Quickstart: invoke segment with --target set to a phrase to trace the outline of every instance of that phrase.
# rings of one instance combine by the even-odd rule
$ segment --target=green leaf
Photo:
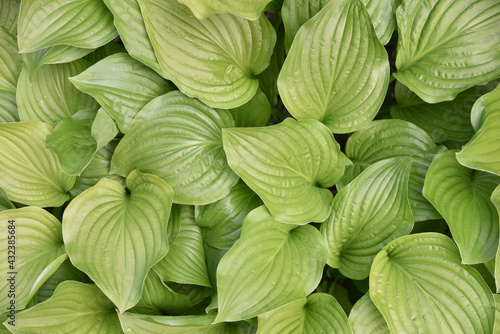
[[[267,97],[259,87],[257,92],[250,101],[239,107],[229,110],[234,118],[236,126],[239,127],[253,127],[266,126],[271,118],[272,110],[271,106]]]
[[[328,220],[322,225],[321,229],[327,240],[329,254],[327,264],[333,268],[338,268],[343,275],[349,278],[359,280],[368,277],[373,259],[382,248],[392,240],[409,233],[413,226],[413,219],[410,206],[408,202],[408,180],[413,159],[406,157],[383,160],[376,163],[367,168],[347,186],[341,189],[334,199],[332,213]]]
[[[251,20],[258,20],[266,6],[271,0],[256,0],[252,1],[238,0],[181,0],[180,3],[186,4],[196,17],[200,20],[207,19],[210,15],[218,13],[229,13]]]
[[[385,45],[389,42],[393,34],[396,24],[396,19],[395,15],[396,9],[401,1],[402,0],[361,0],[370,16],[372,22],[376,33],[381,43]]]
[[[492,273],[495,279],[496,289],[496,293],[500,292],[500,246],[497,250],[496,255],[494,260],[494,269]],[[497,211],[497,213],[500,217],[500,186],[499,184],[494,190],[491,195],[490,199]]]
[[[125,53],[126,51],[123,46],[119,44],[113,40],[113,41],[110,42],[98,48],[91,53],[85,56],[84,59],[94,64],[101,60],[102,60],[107,57],[117,53]]]
[[[244,221],[240,240],[224,255],[217,269],[217,286],[219,298],[219,311],[215,322],[243,320],[265,313],[298,299],[304,298],[316,288],[320,280],[327,256],[327,249],[323,238],[317,229],[309,225],[299,226],[281,223],[272,218],[265,207],[261,206],[250,213]]]
[[[72,85],[68,78],[78,74],[88,68],[91,64],[86,61],[81,59],[69,63],[50,65],[46,65],[40,68],[31,79],[29,75],[29,71],[25,68],[21,71],[17,88],[17,101],[19,109],[19,116],[22,121],[29,120],[38,120],[49,124],[55,126],[63,119],[72,115],[81,110],[92,109],[98,110],[98,106],[95,100],[90,96],[81,92]]]
[[[496,294],[494,294],[495,304],[495,316],[493,333],[497,333],[500,329],[500,295]]]
[[[18,334],[39,333],[96,333],[117,334],[122,333],[114,305],[95,285],[72,281],[67,281],[60,284],[50,299],[16,315],[16,319],[15,326],[6,325],[12,333]]]
[[[169,185],[156,176],[133,171],[127,178],[127,192],[118,182],[103,178],[95,186],[87,190],[74,199],[67,207],[63,219],[63,236],[68,254],[73,264],[88,275],[115,304],[121,312],[134,306],[140,300],[145,279],[148,272],[168,251],[167,224],[173,196],[173,192]]]
[[[0,188],[0,211],[11,209],[14,209],[15,207],[9,199],[7,194],[5,190],[1,187]]]
[[[181,284],[173,282],[166,282],[167,286],[173,290],[174,292],[188,297],[194,307],[198,307],[198,313],[196,313],[196,309],[191,309],[188,314],[205,314],[203,310],[205,308],[207,300],[213,293],[213,289],[206,287],[197,285],[185,284]]]
[[[125,176],[136,168],[142,171],[158,175],[171,185],[175,192],[174,202],[179,204],[202,205],[214,202],[226,196],[237,181],[237,177],[229,167],[222,146],[222,128],[233,127],[234,122],[230,113],[225,110],[214,110],[194,99],[185,96],[177,91],[160,96],[152,101],[137,115],[127,133],[120,142],[112,158],[111,173]]]
[[[387,53],[375,34],[369,16],[361,2],[348,0],[330,1],[316,16],[301,27],[297,34],[278,78],[278,87],[284,104],[292,115],[299,119],[313,118],[322,122],[336,133],[346,133],[358,130],[369,123],[375,116],[383,102],[389,83],[389,63]]]
[[[104,109],[100,108],[97,112],[91,127],[91,135],[95,138],[97,145],[97,149],[101,149],[117,136],[119,131],[117,125],[113,119]]]
[[[0,124],[0,180],[0,187],[4,188],[11,200],[23,204],[44,207],[59,207],[70,198],[67,192],[72,188],[76,177],[66,175],[61,169],[56,154],[44,146],[46,136],[52,132],[52,128],[48,125],[37,121],[27,121],[21,122]]]
[[[224,108],[236,108],[249,101],[256,93],[259,83],[255,76],[265,70],[269,64],[276,38],[274,29],[263,14],[254,22],[229,14],[214,14],[202,21],[196,19],[187,7],[173,0],[138,0],[142,11],[148,33],[162,70],[185,95],[197,98],[211,107]]]
[[[203,206],[196,206],[195,211],[195,220],[197,225],[200,226],[204,242],[213,247],[221,249],[229,249],[240,237],[242,223],[249,212],[263,204],[260,199],[244,182],[240,181],[231,189],[230,194],[224,198],[214,203]]]
[[[346,334],[353,333],[345,313],[341,306],[333,296],[322,293],[316,293],[304,298],[300,299],[274,310],[259,316],[258,319],[259,325],[257,334],[272,334],[291,333],[302,334],[333,333],[342,333]]]
[[[0,27],[4,27],[8,31],[13,34],[17,31],[17,22],[19,11],[20,4],[20,0],[4,0],[0,2]]]
[[[235,128],[223,130],[224,149],[227,155],[229,164],[234,171],[259,195],[275,219],[288,223],[303,224],[310,222],[323,222],[331,212],[332,193],[327,188],[333,186],[341,177],[344,171],[345,159],[338,144],[328,128],[315,120],[306,120],[296,121],[292,119],[287,119],[281,123],[273,126],[262,128]]]
[[[479,333],[492,333],[495,312],[493,296],[479,274],[468,266],[462,264],[458,249],[451,239],[441,234],[431,233],[425,233],[406,236],[395,240],[385,247],[375,258],[370,275],[370,294],[371,298],[388,323],[391,333]]]
[[[16,101],[16,88],[18,80],[22,67],[22,60],[18,53],[16,36],[10,33],[4,28],[0,26],[0,122],[14,122],[19,120]],[[2,10],[4,5],[0,4],[0,10]],[[0,11],[0,19],[2,13]]]
[[[99,103],[115,120],[121,132],[126,133],[133,119],[142,108],[149,102],[157,97],[175,89],[172,84],[162,78],[158,74],[148,67],[124,53],[117,53],[100,61],[83,72],[76,76],[69,78],[72,83],[81,91],[94,97]]]
[[[158,272],[163,281],[168,281],[186,284],[193,284],[203,286],[212,287],[208,276],[201,232],[199,227],[195,224],[194,215],[194,207],[190,206],[183,206],[181,209],[181,228],[179,234],[175,240],[170,246],[169,253],[154,266],[154,270]]]
[[[9,311],[12,299],[16,310],[23,310],[40,287],[67,257],[64,247],[61,233],[62,227],[60,222],[48,212],[40,208],[34,207],[26,207],[18,209],[7,210],[0,212],[0,250],[5,259],[0,263],[0,292],[3,297],[0,302],[1,309]]]
[[[371,299],[369,293],[368,293],[356,302],[349,315],[349,320],[354,334],[363,334],[367,333],[374,334],[390,334],[388,326],[384,318]]]
[[[500,177],[484,172],[472,170],[459,164],[455,156],[456,151],[448,151],[436,156],[430,165],[423,188],[423,195],[432,203],[449,225],[453,237],[459,248],[463,263],[472,264],[486,262],[494,257],[499,245],[499,219],[497,211],[491,202],[490,197],[494,189],[500,182]]]
[[[500,3],[496,0],[465,0],[461,1],[447,0],[403,0],[396,13],[399,35],[396,60],[397,72],[393,73],[395,78],[417,94],[420,98],[429,103],[436,103],[453,99],[461,92],[473,86],[483,85],[500,76],[500,21],[497,17],[500,13]]]
[[[96,48],[107,43],[116,37],[117,33],[112,21],[113,17],[102,1],[98,0],[49,0],[41,2],[37,0],[23,0],[20,11],[18,26],[19,45],[20,53],[31,52],[57,45],[68,45],[83,48]]]
[[[496,89],[489,93],[483,96],[474,104],[471,115],[471,122],[476,132],[469,142],[464,146],[461,151],[457,153],[457,160],[463,165],[467,167],[484,171],[500,175],[500,145],[498,142],[498,123],[500,120],[500,84]]]

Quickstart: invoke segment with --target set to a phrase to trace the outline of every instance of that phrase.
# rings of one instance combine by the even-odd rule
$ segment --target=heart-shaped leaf
[[[7,29],[0,27],[0,122],[13,122],[19,120],[16,101],[16,88],[18,80],[22,67],[22,59],[18,53],[16,36],[10,33]],[[4,6],[1,3],[0,6]]]
[[[386,320],[392,333],[492,333],[495,313],[493,295],[479,274],[468,266],[462,264],[458,249],[451,239],[444,235],[435,233],[423,233],[398,238],[386,246],[375,258],[370,275],[370,294],[371,298]]]
[[[293,333],[301,334],[336,333],[352,334],[351,326],[344,311],[336,299],[332,295],[321,293],[316,293],[304,298],[300,299],[274,310],[258,316],[258,329],[257,334],[270,334]]]
[[[18,313],[16,316],[15,326],[4,323],[12,333],[18,334],[39,333],[95,333],[118,334],[122,333],[114,305],[95,285],[72,281],[66,281],[59,285],[51,298],[25,311]]]
[[[325,242],[319,231],[310,225],[298,226],[279,222],[272,218],[265,207],[261,206],[250,213],[244,221],[240,240],[224,255],[217,269],[217,283],[219,311],[215,322],[243,320],[265,313],[298,299],[304,298],[312,292],[318,284],[326,261],[327,253]]]
[[[500,84],[496,89],[480,98],[474,105],[472,110],[471,119],[472,124],[476,132],[470,141],[463,147],[461,151],[457,153],[457,159],[461,164],[470,168],[481,170],[500,175],[500,145],[498,141],[498,124],[500,121]]]
[[[376,163],[367,168],[347,186],[341,189],[334,199],[332,213],[328,220],[322,224],[321,229],[327,240],[329,253],[327,264],[333,268],[338,268],[344,276],[358,280],[368,277],[373,259],[382,248],[392,240],[409,233],[413,225],[413,218],[408,200],[408,180],[412,162],[411,158],[404,157],[384,160]],[[370,196],[370,194],[377,194],[377,196]]]
[[[310,222],[322,222],[327,218],[331,210],[332,194],[327,188],[333,186],[341,177],[344,171],[345,157],[340,151],[340,147],[327,127],[315,120],[306,120],[296,121],[292,119],[287,119],[281,123],[273,126],[261,128],[235,128],[223,130],[224,149],[227,155],[229,164],[234,171],[259,195],[275,219],[288,223],[303,224]]]
[[[36,0],[23,0],[20,11],[18,25],[19,47],[21,53],[31,52],[57,45],[68,45],[83,48],[96,48],[105,44],[116,37],[117,33],[112,21],[113,17],[102,1],[98,0],[48,0],[43,2]]]
[[[299,119],[313,118],[322,122],[335,133],[346,133],[358,130],[369,123],[376,115],[382,103],[389,84],[389,63],[387,53],[377,37],[365,8],[360,1],[342,0],[330,2],[316,15],[299,29],[279,76],[278,87],[284,104],[292,115]]]
[[[162,70],[173,83],[186,95],[198,98],[208,106],[220,108],[236,108],[249,101],[256,93],[259,83],[255,76],[262,72],[269,64],[276,38],[274,30],[263,14],[254,22],[229,14],[214,14],[202,21],[194,17],[189,8],[174,0],[139,0],[147,31]]]
[[[243,0],[181,0],[180,2],[188,6],[193,13],[198,19],[203,20],[213,14],[220,13],[229,13],[251,20],[258,20],[266,6],[271,0],[255,0],[250,2]]]
[[[435,103],[453,99],[461,92],[473,86],[482,85],[500,77],[500,21],[497,17],[500,13],[500,3],[496,0],[465,0],[461,1],[449,0],[403,0],[396,13],[399,35],[396,60],[397,71],[394,75],[396,79],[412,90],[426,102]]]
[[[88,275],[115,304],[121,312],[134,306],[140,300],[145,279],[152,266],[165,256],[168,250],[167,226],[173,195],[171,187],[157,176],[139,173],[136,169],[127,178],[127,191],[119,183],[105,178],[100,180],[96,185],[82,193],[69,204],[64,213],[63,220],[63,236],[68,254],[73,264]]]
[[[463,263],[471,264],[486,262],[494,257],[499,245],[499,219],[497,211],[491,202],[490,197],[494,189],[500,182],[500,177],[488,173],[472,170],[459,164],[455,156],[456,151],[447,151],[435,157],[430,166],[424,183],[423,194],[434,206],[446,221],[449,226],[454,239],[459,248]]]
[[[228,165],[222,145],[222,128],[234,127],[234,121],[230,113],[225,110],[213,110],[200,102],[177,91],[160,96],[152,101],[136,116],[127,133],[117,147],[112,159],[111,173],[125,176],[136,168],[142,171],[158,175],[171,185],[175,191],[174,202],[179,204],[202,205],[214,202],[225,197],[238,179]]]
[[[366,333],[375,334],[390,334],[388,326],[384,318],[373,302],[368,293],[355,303],[349,315],[349,320],[354,334],[362,334]]]
[[[9,32],[14,34],[17,30],[17,22],[19,11],[20,4],[20,0],[3,0],[0,4],[0,26],[6,28]]]
[[[24,121],[26,122],[6,123],[0,124],[0,180],[0,187],[4,188],[11,200],[15,202],[43,207],[59,207],[70,198],[68,192],[75,182],[75,177],[67,175],[61,170],[58,159],[55,153],[45,147],[45,138],[53,131],[49,125],[36,121]]]

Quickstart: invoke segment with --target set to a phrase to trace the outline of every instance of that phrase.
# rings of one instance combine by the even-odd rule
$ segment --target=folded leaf
[[[225,110],[213,110],[200,102],[175,91],[158,97],[145,106],[135,118],[128,131],[117,147],[112,159],[111,173],[125,176],[136,168],[144,172],[151,173],[159,176],[171,185],[175,191],[174,202],[179,204],[202,205],[214,202],[226,196],[238,178],[229,167],[222,146],[222,128],[234,127],[234,121],[230,113]]]
[[[224,255],[217,269],[217,283],[219,311],[215,322],[243,320],[262,314],[299,299],[304,298],[312,292],[317,286],[321,277],[327,254],[326,246],[323,238],[317,229],[309,225],[299,226],[281,223],[272,218],[265,207],[261,206],[250,213],[244,221],[240,240]]]
[[[20,4],[20,0],[4,0],[0,2],[0,26],[5,28],[9,32],[14,34],[17,30],[17,22],[19,11]]]
[[[383,160],[376,163],[367,168],[347,186],[341,189],[334,199],[332,213],[328,220],[322,224],[321,229],[327,240],[329,254],[327,264],[333,268],[338,268],[343,275],[351,279],[360,280],[368,277],[373,259],[382,248],[392,240],[409,233],[413,226],[413,219],[408,199],[408,180],[413,159],[406,157]]]
[[[368,293],[355,303],[349,315],[349,320],[353,330],[353,334],[362,334],[366,333],[375,334],[390,334],[388,326],[384,318],[371,299],[369,293]]]
[[[36,121],[21,122],[0,124],[0,180],[0,187],[4,188],[12,201],[28,205],[33,205],[43,207],[59,207],[70,198],[68,191],[73,187],[76,177],[67,175],[61,170],[58,159],[55,153],[45,147],[45,138],[53,131],[49,125]]]
[[[115,304],[121,313],[132,307],[140,300],[146,275],[154,264],[164,257],[168,250],[167,224],[173,197],[173,192],[169,185],[156,176],[133,171],[127,178],[127,191],[118,182],[103,178],[96,185],[82,193],[71,202],[66,209],[63,218],[63,230],[64,242],[70,258],[73,264],[88,275]]]
[[[306,120],[296,121],[292,119],[287,119],[280,124],[262,128],[240,128],[224,129],[223,134],[224,149],[227,155],[230,166],[263,201],[275,219],[288,223],[299,224],[305,224],[309,222],[323,222],[331,212],[332,193],[327,188],[333,186],[340,178],[344,171],[345,160],[344,156],[340,151],[340,147],[327,127],[314,120]]]
[[[450,0],[403,0],[396,13],[399,35],[396,60],[397,70],[394,74],[395,78],[416,93],[420,98],[429,103],[436,103],[453,99],[461,92],[473,86],[483,85],[500,76],[500,21],[498,17],[500,13],[500,3],[496,0],[464,0],[460,1]]]
[[[358,130],[369,123],[376,115],[382,103],[389,84],[389,62],[387,53],[377,37],[365,8],[360,1],[342,0],[330,2],[316,15],[299,29],[278,78],[278,86],[284,105],[293,116],[299,119],[313,118],[322,122],[335,133],[346,133]]]
[[[370,275],[370,294],[371,298],[386,320],[392,333],[492,333],[495,313],[495,306],[492,293],[479,274],[468,266],[461,264],[459,251],[451,239],[444,235],[433,233],[425,233],[406,236],[395,240],[385,247],[375,258]]]
[[[18,53],[16,36],[12,34],[4,28],[0,26],[0,122],[13,122],[19,119],[16,102],[16,88],[18,80],[22,67],[22,60]],[[4,5],[0,4],[0,9],[2,9]]]
[[[455,157],[456,151],[447,151],[435,157],[430,166],[424,183],[423,194],[434,206],[446,221],[449,226],[454,239],[459,248],[463,263],[472,264],[486,262],[494,257],[499,244],[499,220],[497,211],[491,202],[490,197],[494,189],[500,182],[500,177],[484,172],[471,170],[459,164]]]
[[[213,14],[220,13],[229,13],[251,20],[258,20],[266,6],[271,0],[254,0],[252,1],[244,0],[182,0],[180,2],[188,6],[193,13],[198,19],[203,20]]]
[[[96,48],[105,44],[116,37],[117,33],[112,21],[113,17],[102,1],[98,0],[49,0],[41,2],[37,0],[23,0],[20,11],[18,25],[19,47],[21,53],[31,52],[57,45],[68,45],[83,48]]]
[[[258,86],[258,80],[255,76],[262,72],[269,64],[276,38],[274,30],[263,14],[258,20],[251,21],[229,14],[214,14],[202,21],[194,17],[189,8],[173,0],[139,0],[147,31],[162,70],[173,83],[185,94],[199,99],[207,105],[219,108],[235,108],[249,101],[256,93]]]

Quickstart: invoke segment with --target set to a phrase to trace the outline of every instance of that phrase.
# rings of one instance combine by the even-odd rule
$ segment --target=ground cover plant
[[[500,268],[499,243],[500,179],[500,6],[499,0],[48,0],[4,0],[0,2],[0,252],[0,299],[1,333],[310,333],[498,333],[500,329]]]

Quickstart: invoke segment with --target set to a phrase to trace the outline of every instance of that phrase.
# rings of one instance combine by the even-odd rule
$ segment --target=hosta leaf
[[[461,264],[459,251],[451,239],[441,234],[430,233],[405,236],[393,241],[380,252],[375,259],[370,274],[370,294],[371,298],[386,320],[392,333],[492,333],[494,317],[494,302],[492,294],[480,275],[468,266]]]
[[[344,171],[345,158],[333,136],[328,128],[315,120],[306,120],[296,121],[292,119],[287,119],[280,124],[263,128],[240,128],[224,129],[223,134],[224,149],[227,155],[230,166],[261,198],[275,219],[289,223],[302,224],[310,222],[322,222],[327,218],[331,210],[332,194],[327,188],[333,186],[340,178]]]
[[[235,125],[238,127],[253,127],[266,126],[270,119],[271,118],[272,110],[271,106],[267,97],[259,87],[256,93],[250,101],[239,107],[230,110],[231,114],[232,114],[235,121]]]
[[[271,0],[255,0],[251,1],[245,0],[191,0],[181,0],[180,2],[188,6],[189,8],[198,19],[203,20],[216,13],[229,13],[251,20],[258,20],[266,6]]]
[[[17,101],[19,109],[19,115],[21,120],[38,120],[49,124],[53,126],[57,125],[61,120],[72,115],[78,111],[88,109],[99,109],[96,101],[90,96],[81,92],[72,85],[68,78],[78,74],[90,66],[90,63],[84,60],[78,60],[73,62],[53,65],[46,65],[40,68],[31,79],[29,75],[29,71],[25,68],[21,72],[17,88]]]
[[[193,306],[198,308],[197,310],[195,309],[190,310],[190,312],[195,314],[204,313],[204,309],[206,305],[207,299],[211,296],[213,292],[212,288],[196,285],[186,284],[182,284],[171,282],[166,282],[167,286],[172,290],[177,293],[188,297],[191,302]]]
[[[75,182],[75,177],[66,175],[60,168],[59,162],[55,153],[45,147],[45,138],[53,131],[49,125],[36,121],[21,122],[0,124],[0,180],[0,187],[4,188],[12,201],[25,204],[46,207],[56,207],[60,206],[69,199],[68,192]]]
[[[272,310],[298,299],[304,298],[312,292],[318,284],[326,261],[327,253],[325,242],[319,231],[310,225],[298,226],[281,223],[272,218],[265,207],[261,206],[250,213],[244,221],[240,240],[224,255],[217,269],[217,286],[219,298],[219,311],[215,322],[242,320],[256,316]]]
[[[13,122],[19,121],[18,109],[16,102],[16,94],[15,90],[6,89],[0,89],[0,123]]]
[[[491,194],[500,181],[500,177],[484,172],[471,170],[459,164],[455,157],[456,151],[447,151],[435,157],[430,165],[423,188],[423,195],[432,203],[449,225],[453,237],[459,248],[463,263],[471,264],[486,262],[494,257],[499,243],[499,221],[498,214],[490,199]]]
[[[18,53],[16,36],[10,33],[4,28],[0,26],[0,122],[13,122],[19,120],[16,102],[16,88],[18,80],[22,67],[22,60]],[[0,4],[0,9],[2,9],[4,5]]]
[[[21,53],[31,52],[57,45],[68,45],[83,48],[96,48],[105,44],[116,37],[117,33],[112,21],[113,17],[102,1],[98,0],[48,0],[43,2],[36,0],[23,0],[20,11],[18,25],[19,47]]]
[[[496,294],[494,294],[495,304],[495,316],[493,333],[497,333],[500,329],[500,295]]]
[[[17,21],[19,12],[20,0],[3,0],[0,4],[0,26],[5,28],[11,33],[15,33],[17,29]]]
[[[62,240],[61,223],[53,216],[43,209],[35,207],[25,207],[18,209],[7,210],[0,212],[0,250],[4,256],[4,260],[0,265],[0,292],[3,297],[0,303],[1,310],[7,310],[10,305],[10,300],[15,300],[15,309],[20,310],[25,308],[29,301],[36,293],[39,288],[67,257]],[[7,297],[13,293],[14,297]]]
[[[500,13],[500,3],[496,0],[464,0],[460,1],[448,0],[403,0],[396,13],[399,35],[396,60],[397,71],[394,75],[396,79],[412,90],[426,102],[435,103],[454,99],[457,94],[473,86],[485,84],[500,76],[500,21],[498,17]]]
[[[474,133],[470,118],[471,109],[476,100],[481,96],[491,91],[494,87],[492,84],[474,87],[458,94],[454,100],[433,104],[429,104],[422,100],[405,86],[398,82],[395,87],[395,96],[398,104],[391,106],[390,112],[392,117],[402,119],[410,122],[425,130],[435,142],[440,143],[447,140],[452,140],[464,142],[470,139]]]
[[[229,112],[225,110],[214,110],[194,99],[185,96],[176,90],[161,96],[153,100],[137,115],[128,132],[120,142],[112,159],[111,172],[123,176],[137,168],[142,171],[158,175],[171,185],[175,191],[174,202],[179,204],[200,205],[211,203],[223,198],[229,193],[231,186],[237,182],[237,177],[229,167],[222,146],[222,128],[233,127],[234,122]]]
[[[345,312],[334,297],[328,294],[320,293],[316,293],[304,298],[300,299],[274,310],[258,316],[258,334],[276,334],[287,333],[306,334],[329,333],[342,333],[346,334],[353,333]]]
[[[346,187],[342,188],[333,200],[333,208],[331,216],[321,227],[322,231],[326,237],[329,252],[328,263],[332,268],[338,268],[344,276],[358,280],[368,277],[373,259],[382,248],[393,239],[409,233],[413,225],[413,219],[410,206],[408,202],[408,181],[412,160],[411,158],[404,157],[384,160],[376,163],[366,169]]]
[[[106,145],[117,136],[119,131],[115,121],[111,117],[110,115],[101,108],[97,112],[91,127],[91,135],[95,138],[97,145],[97,149],[100,149]]]
[[[317,15],[302,26],[297,34],[278,78],[278,87],[284,104],[292,115],[299,119],[313,118],[322,122],[336,133],[346,133],[358,130],[367,124],[374,118],[383,102],[389,81],[389,63],[387,53],[375,34],[369,17],[362,3],[358,1],[342,0],[329,2]]]
[[[133,171],[127,178],[127,192],[118,182],[103,178],[95,186],[87,190],[74,199],[67,207],[63,219],[63,236],[68,254],[73,264],[88,275],[115,304],[121,312],[134,306],[140,299],[146,275],[153,265],[161,259],[168,252],[167,225],[173,196],[173,192],[169,185],[156,176]]]
[[[385,45],[390,41],[396,25],[396,19],[395,14],[397,6],[400,4],[401,0],[360,0],[365,6],[369,14],[373,24],[376,33],[381,43]]]
[[[498,141],[499,134],[498,125],[500,121],[500,84],[496,89],[480,98],[474,105],[471,116],[472,124],[476,132],[470,141],[463,147],[461,151],[457,153],[457,159],[461,164],[470,168],[481,170],[500,175],[500,145]]]
[[[492,273],[495,279],[496,289],[496,293],[500,292],[500,246],[497,251],[496,256],[494,260],[494,269]],[[491,201],[495,207],[497,211],[497,213],[500,217],[500,185],[495,188],[495,189],[491,195]]]
[[[141,10],[137,0],[104,0],[104,2],[113,14],[114,18],[114,24],[119,33],[125,47],[130,55],[131,56],[153,69],[162,76],[165,76],[161,69],[149,38],[147,34],[145,25]]]
[[[126,133],[133,119],[142,108],[154,98],[166,93],[175,89],[173,85],[161,77],[151,69],[131,57],[125,53],[117,53],[102,60],[97,63],[78,75],[69,79],[80,91],[93,96],[99,103],[115,120],[122,133]]]
[[[0,211],[11,209],[14,209],[15,207],[9,199],[7,194],[5,190],[1,187],[0,188]]]
[[[354,334],[363,334],[367,333],[374,334],[390,334],[388,326],[384,318],[373,302],[368,293],[355,303],[349,315],[349,320]]]
[[[115,41],[114,40],[98,48],[91,53],[85,56],[84,59],[94,64],[103,59],[114,54],[119,53],[125,53],[126,51],[123,46],[119,44]]]
[[[85,334],[98,333],[117,334],[122,333],[114,305],[95,285],[72,281],[66,281],[59,285],[51,298],[31,308],[16,315],[16,322],[15,326],[7,326],[11,332],[17,334],[40,333],[78,333]]]
[[[183,206],[181,209],[182,220],[181,221],[181,228],[179,234],[175,240],[170,246],[168,254],[156,264],[154,268],[159,274],[163,281],[169,281],[186,284],[191,284],[212,287],[208,276],[201,232],[199,227],[195,224],[194,215],[194,207],[190,206]]]
[[[199,99],[210,107],[225,108],[235,108],[249,101],[256,93],[259,83],[255,76],[262,72],[269,64],[276,38],[274,29],[263,14],[254,22],[229,14],[214,14],[202,21],[196,19],[188,8],[174,0],[138,0],[142,10],[147,30],[162,70],[173,83],[185,94]]]

